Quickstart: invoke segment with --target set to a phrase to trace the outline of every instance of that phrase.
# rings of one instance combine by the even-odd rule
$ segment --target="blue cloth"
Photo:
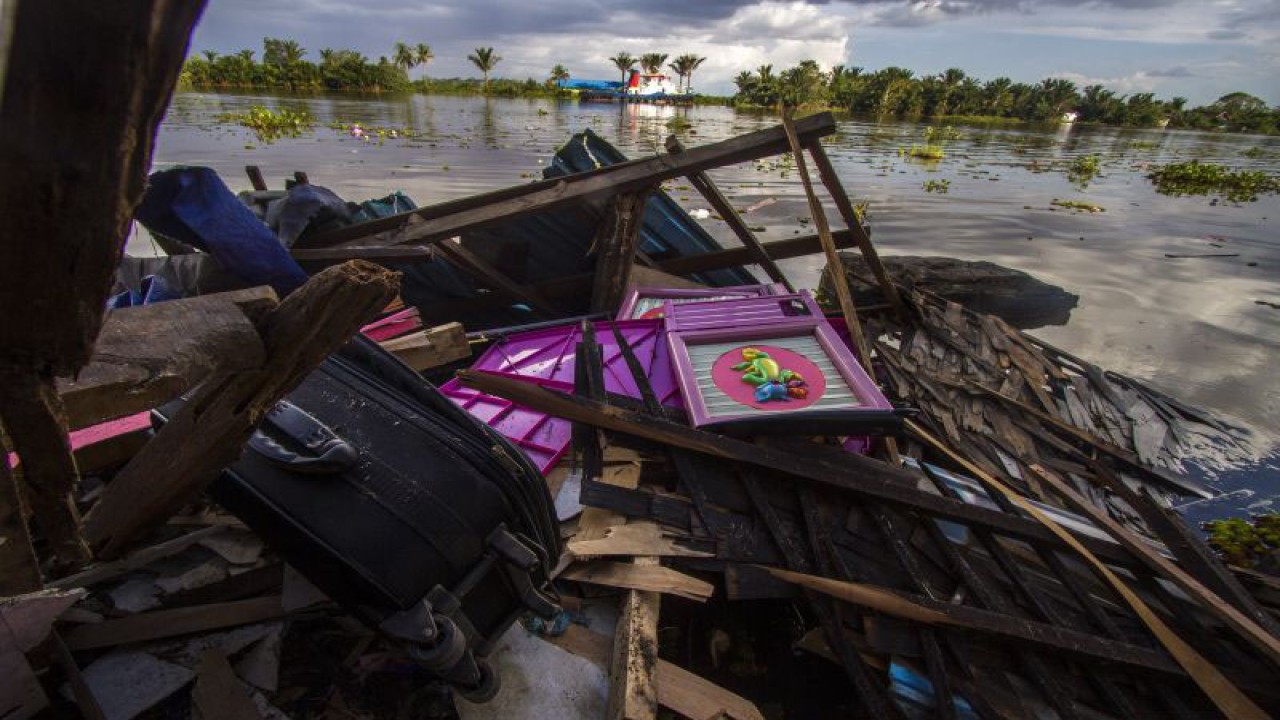
[[[221,267],[240,278],[250,286],[269,285],[282,297],[306,282],[308,276],[271,231],[230,191],[213,170],[203,167],[184,167],[152,173],[147,191],[136,212],[136,219],[151,231],[173,238],[213,255]]]

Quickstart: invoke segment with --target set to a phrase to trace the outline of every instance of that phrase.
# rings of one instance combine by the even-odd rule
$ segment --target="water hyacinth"
[[[245,113],[226,113],[217,118],[219,122],[233,123],[253,130],[261,142],[269,143],[282,137],[298,137],[303,131],[311,129],[315,123],[306,111],[297,112],[286,109],[274,110],[261,106],[253,106]]]
[[[1173,163],[1157,168],[1148,175],[1158,193],[1172,196],[1195,195],[1213,195],[1236,203],[1256,201],[1261,194],[1280,193],[1280,177],[1256,170],[1233,170],[1224,165],[1215,163],[1203,163],[1197,160]]]

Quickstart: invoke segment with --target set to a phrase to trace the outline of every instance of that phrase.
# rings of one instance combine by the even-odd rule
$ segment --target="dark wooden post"
[[[853,235],[858,247],[881,287],[886,299],[894,309],[900,320],[905,320],[907,316],[904,306],[895,286],[891,280],[873,245],[820,141],[815,139],[807,147],[813,159],[821,181],[831,195],[839,213]],[[840,285],[844,274],[843,263],[829,265],[831,273],[839,272],[842,276],[839,280],[833,275],[833,281]]]
[[[20,497],[18,485],[11,473],[7,457],[7,449],[0,443],[0,450],[4,455],[0,460],[0,596],[20,595],[38,590],[42,587],[42,579],[30,539],[25,517],[25,505]]]
[[[86,517],[85,534],[105,559],[119,555],[130,542],[191,500],[222,468],[234,461],[259,419],[329,355],[347,341],[399,292],[399,274],[359,260],[324,270],[282,301],[260,324],[266,360],[260,368],[216,375],[208,380],[105,489],[99,502]]]
[[[155,134],[177,80],[192,29],[203,8],[203,0],[140,0],[127,3],[65,3],[21,2],[13,13],[0,119],[0,177],[0,278],[0,413],[20,455],[35,517],[61,564],[75,564],[88,559],[73,498],[77,478],[53,377],[73,375],[88,362],[102,323],[105,302],[133,214],[145,186]],[[74,37],[74,52],[62,51]]]
[[[686,177],[690,182],[724,220],[745,247],[749,248],[755,260],[765,271],[772,281],[783,284],[793,294],[797,290],[786,277],[778,265],[768,254],[759,240],[746,224],[728,200],[705,172],[697,172]],[[683,152],[685,148],[673,134],[667,138],[665,145],[669,153],[676,154]]]
[[[627,286],[638,246],[646,203],[652,191],[652,186],[639,191],[619,194],[614,196],[599,229],[595,242],[597,259],[590,306],[592,312],[611,312],[617,309]]]

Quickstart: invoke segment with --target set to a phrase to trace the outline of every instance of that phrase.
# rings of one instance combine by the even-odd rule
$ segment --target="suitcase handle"
[[[248,442],[248,447],[267,460],[295,472],[307,474],[330,474],[344,471],[359,462],[358,451],[319,420],[288,401],[281,401],[267,413],[263,421],[264,426],[269,426],[305,450],[306,454],[296,452],[278,441],[261,428],[255,431]]]

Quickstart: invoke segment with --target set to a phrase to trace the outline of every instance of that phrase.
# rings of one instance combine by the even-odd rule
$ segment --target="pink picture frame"
[[[648,319],[662,316],[661,314],[644,317],[648,313],[657,310],[662,313],[667,300],[677,305],[689,303],[708,302],[740,298],[746,298],[778,294],[785,291],[785,287],[778,284],[750,285],[685,289],[650,287],[634,287],[626,295],[615,318],[619,320]]]

